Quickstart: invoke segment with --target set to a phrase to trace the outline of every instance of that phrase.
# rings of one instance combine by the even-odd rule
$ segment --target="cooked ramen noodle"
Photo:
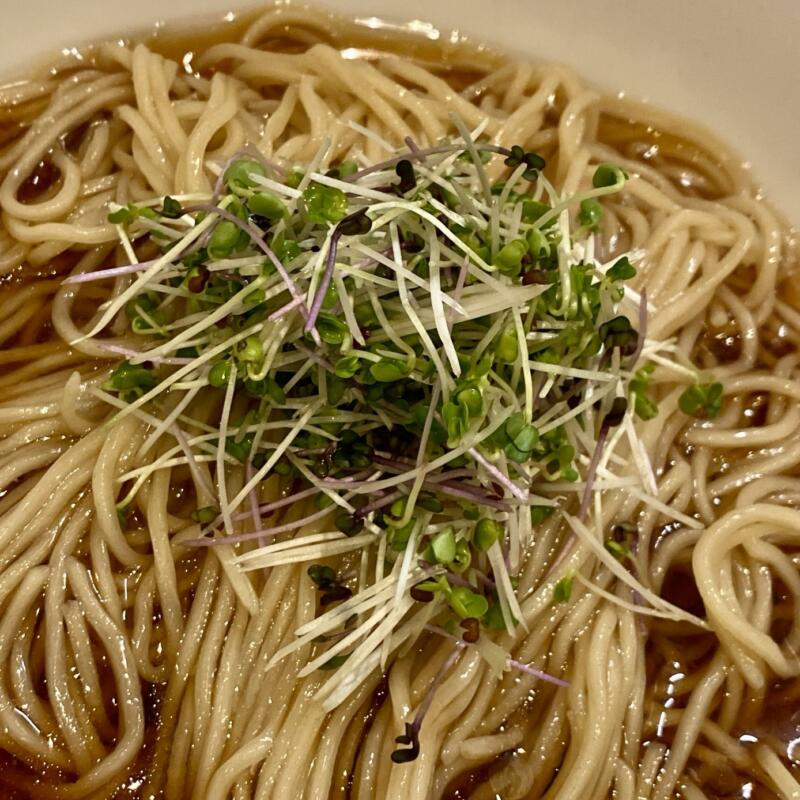
[[[70,52],[0,89],[0,561],[0,794],[6,798],[361,798],[637,798],[800,798],[800,306],[796,235],[765,201],[742,161],[709,132],[657,109],[595,90],[564,67],[516,61],[468,43],[283,5],[192,33],[97,44]]]

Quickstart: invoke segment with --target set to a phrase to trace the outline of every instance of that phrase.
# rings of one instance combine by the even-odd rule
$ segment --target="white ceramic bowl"
[[[740,152],[775,203],[796,225],[800,225],[800,88],[797,43],[800,39],[800,1],[791,0],[553,0],[329,0],[325,4],[339,12],[399,21],[422,20],[445,32],[455,29],[529,58],[570,64],[595,85],[651,101],[712,128]],[[12,4],[5,0],[0,74],[16,73],[23,64],[56,49],[195,15],[223,16],[228,11],[255,3],[235,0],[28,0]]]

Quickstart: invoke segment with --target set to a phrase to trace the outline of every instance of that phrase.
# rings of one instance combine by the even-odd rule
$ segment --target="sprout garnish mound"
[[[670,511],[655,495],[654,477],[634,421],[658,415],[656,369],[682,372],[693,382],[678,402],[683,413],[705,419],[720,411],[721,387],[688,364],[673,363],[671,343],[646,340],[647,299],[627,285],[636,275],[637,253],[598,261],[594,238],[604,212],[601,198],[620,192],[628,176],[612,163],[596,166],[591,188],[576,196],[560,197],[543,173],[545,161],[536,153],[485,143],[455,120],[461,138],[424,148],[412,142],[383,163],[366,165],[345,161],[322,172],[325,146],[311,164],[288,170],[244,152],[222,165],[213,195],[159,198],[111,212],[132,265],[69,277],[72,284],[129,276],[127,287],[106,302],[86,338],[125,358],[110,374],[100,394],[124,416],[137,415],[168,443],[151,462],[123,476],[118,511],[123,519],[132,499],[157,469],[186,464],[194,479],[198,503],[184,545],[215,548],[241,600],[255,614],[258,600],[246,572],[303,562],[316,589],[318,614],[271,663],[309,644],[310,658],[300,674],[328,671],[316,694],[328,711],[339,705],[376,669],[426,631],[454,640],[454,649],[392,755],[396,762],[410,761],[420,752],[418,734],[433,691],[462,648],[475,648],[497,672],[514,668],[561,686],[565,681],[513,660],[501,641],[524,623],[517,577],[538,525],[555,512],[564,516],[574,543],[586,545],[635,593],[641,612],[703,623],[644,589],[636,579],[635,529],[602,530],[602,490],[627,486],[640,500],[696,528],[696,520]],[[575,577],[556,564],[551,571],[553,603],[568,601]],[[485,166],[495,158],[505,162],[505,179],[491,182]],[[111,326],[126,339],[103,340],[99,335]],[[141,264],[135,256],[145,245],[155,255]]]

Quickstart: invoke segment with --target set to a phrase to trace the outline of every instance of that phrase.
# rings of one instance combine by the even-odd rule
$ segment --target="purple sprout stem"
[[[267,514],[291,504],[307,498],[319,492],[318,487],[311,487],[309,488],[275,501],[260,506],[259,510],[262,515]],[[234,520],[240,520],[246,518],[247,514],[244,512],[233,517]]]
[[[475,501],[487,506],[502,511],[509,511],[510,507],[505,503],[490,497],[476,487],[467,487],[454,485],[449,482],[442,481],[436,482],[425,480],[422,485],[433,489],[451,497]]]
[[[405,143],[411,152],[415,157],[419,158],[422,151],[411,136],[407,136],[403,139]]]
[[[338,248],[338,242],[342,235],[341,228],[337,225],[332,234],[326,261],[326,267],[315,294],[312,306],[307,317],[304,329],[306,333],[310,332],[314,327],[315,322],[321,310],[329,286],[332,278],[335,265],[335,261]]]
[[[568,681],[549,674],[516,660],[510,658],[508,662],[511,667],[544,681],[563,687],[567,687],[570,685]]]
[[[529,493],[518,486],[506,475],[480,453],[476,447],[471,447],[467,452],[507,489],[516,497],[523,502],[527,502]]]
[[[320,484],[324,485],[331,488],[339,486],[350,488],[360,487],[365,485],[370,482],[365,480],[373,471],[363,471],[354,475],[340,478],[324,478],[320,480]]]
[[[298,342],[295,343],[295,348],[306,355],[309,358],[329,372],[334,372],[334,366],[329,361],[324,358]]]
[[[154,264],[155,260],[148,261],[100,270],[92,272],[81,273],[69,276],[63,281],[63,284],[77,284],[121,276],[146,270]]]
[[[188,541],[186,544],[202,547],[214,546],[224,544],[233,544],[258,539],[262,545],[266,543],[263,539],[300,528],[325,516],[331,512],[332,508],[326,508],[295,521],[267,528],[261,528],[247,533],[221,537],[213,539],[203,538]],[[246,515],[250,517],[250,512]]]
[[[587,471],[586,480],[586,484],[582,498],[579,514],[579,521],[584,520],[588,511],[592,490],[595,480],[597,468],[603,451],[605,442],[609,431],[609,426],[602,423],[598,436],[595,448]]]
[[[509,658],[508,663],[509,666],[539,679],[553,684],[558,686],[567,687],[570,685],[568,681],[551,675],[522,662]],[[438,625],[426,624],[425,629],[431,632],[461,644],[461,640],[450,634]]]
[[[293,299],[272,313],[267,317],[268,321],[275,321],[303,303],[303,297],[298,297]]]
[[[499,510],[507,511],[511,508],[502,501],[488,496],[481,488],[466,484],[454,484],[449,473],[431,476],[423,481],[423,486],[453,497],[476,501]],[[386,458],[379,455],[373,455],[373,462],[379,465],[402,472],[414,467],[411,462],[406,463],[400,460]],[[453,477],[466,476],[474,477],[472,473],[468,471],[464,472],[453,470]]]
[[[444,570],[446,571],[435,573],[446,578],[450,584],[461,586],[472,589],[473,585],[465,578],[449,570]],[[417,562],[418,566],[425,570],[435,570],[436,565],[421,558]],[[432,571],[430,574],[434,574]]]
[[[174,365],[185,365],[191,363],[193,359],[188,358],[152,356],[148,355],[147,351],[141,351],[113,344],[98,342],[99,347],[112,353],[125,356],[128,358],[134,358],[143,357],[155,364]]]
[[[353,516],[357,519],[361,519],[365,517],[370,513],[386,506],[403,497],[403,492],[396,491],[382,496],[355,511]]]
[[[446,675],[454,665],[466,645],[457,639],[453,650],[438,670],[415,715],[412,725],[413,729],[418,733],[421,727],[422,722],[430,707],[434,698],[436,691]]]

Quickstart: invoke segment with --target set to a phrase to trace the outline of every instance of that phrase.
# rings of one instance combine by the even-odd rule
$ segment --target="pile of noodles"
[[[0,91],[3,126],[0,175],[0,748],[8,754],[0,775],[2,797],[81,798],[438,798],[462,785],[462,796],[513,798],[698,800],[751,789],[753,797],[800,798],[796,740],[800,699],[800,322],[796,241],[760,196],[738,160],[706,133],[648,107],[601,95],[561,67],[543,67],[472,53],[472,77],[387,53],[346,50],[350,27],[323,15],[288,7],[260,14],[238,38],[201,49],[189,70],[143,46],[101,45],[64,59]],[[309,654],[300,650],[265,674],[267,661],[315,611],[315,592],[302,564],[249,574],[259,609],[250,614],[230,584],[217,552],[181,544],[199,533],[189,516],[199,489],[185,468],[159,469],[149,478],[124,529],[116,514],[120,475],[157,457],[167,441],[148,442],[149,426],[132,415],[109,427],[110,409],[92,394],[113,362],[89,340],[70,346],[90,325],[108,292],[61,282],[69,270],[130,263],[107,216],[109,204],[211,190],[219,163],[248,144],[279,164],[304,163],[330,138],[327,162],[354,155],[377,161],[407,136],[426,144],[450,134],[451,111],[501,145],[521,144],[546,156],[550,180],[567,195],[589,184],[596,163],[612,160],[631,174],[623,192],[607,203],[597,248],[606,258],[636,248],[645,252],[634,287],[645,287],[653,307],[647,337],[669,339],[725,385],[724,412],[710,424],[689,420],[676,407],[682,384],[672,371],[657,371],[659,415],[637,429],[656,472],[659,500],[698,521],[695,526],[677,524],[624,489],[605,493],[602,526],[635,522],[637,579],[708,620],[706,629],[642,614],[584,543],[572,549],[563,565],[579,572],[569,602],[554,603],[552,566],[569,534],[556,514],[535,530],[518,587],[526,627],[499,639],[515,658],[569,679],[566,689],[514,671],[499,678],[469,649],[442,680],[422,728],[419,759],[394,765],[389,754],[453,645],[426,635],[328,715],[311,699],[322,673],[295,678]],[[214,425],[213,408],[197,400],[192,413]]]

